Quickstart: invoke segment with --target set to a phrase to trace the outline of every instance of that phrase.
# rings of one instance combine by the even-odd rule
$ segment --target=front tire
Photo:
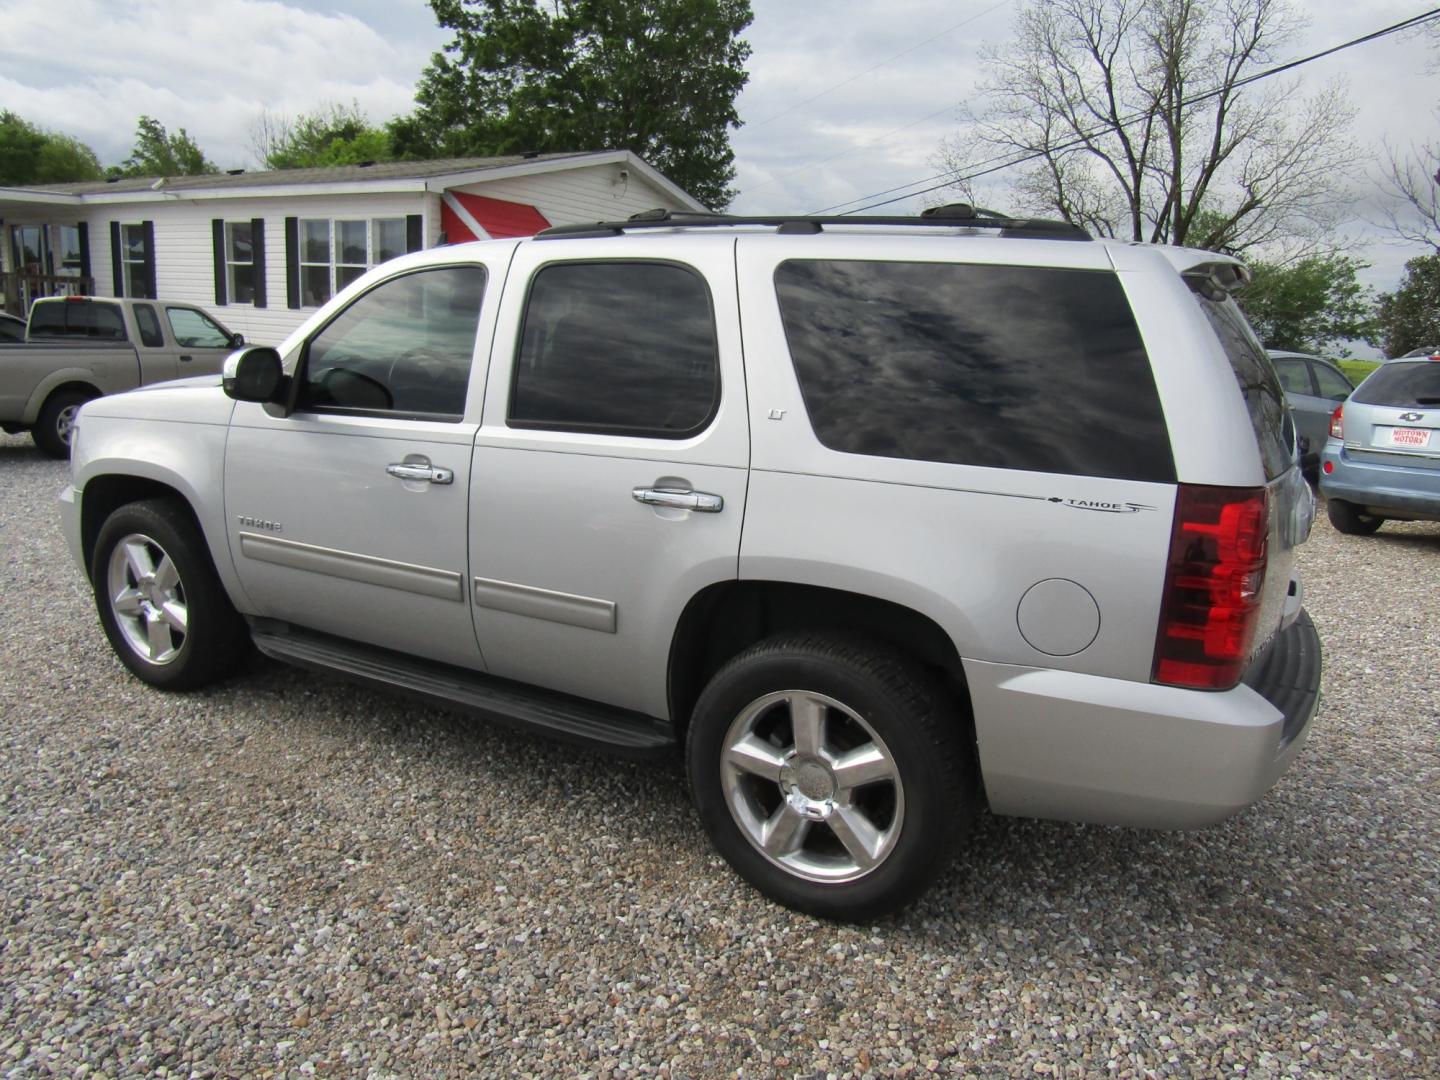
[[[979,799],[970,743],[954,700],[924,669],[880,643],[815,636],[770,638],[736,657],[714,676],[695,707],[687,740],[687,767],[700,818],[717,849],[744,878],[771,898],[804,913],[846,921],[865,921],[899,909],[923,892],[942,872],[973,819]]]
[[[1327,501],[1327,515],[1333,527],[1339,532],[1349,535],[1370,535],[1376,532],[1384,522],[1384,518],[1367,514],[1354,504],[1343,500],[1332,498]]]
[[[76,415],[80,407],[95,396],[79,391],[61,391],[51,395],[42,406],[31,434],[32,439],[41,452],[53,458],[68,459],[70,452]]]
[[[128,504],[111,513],[101,528],[91,561],[91,580],[102,627],[119,659],[138,677],[155,686],[171,689],[193,689],[212,683],[230,672],[248,652],[248,636],[244,623],[231,604],[214,569],[202,534],[185,509],[173,499],[154,499]]]

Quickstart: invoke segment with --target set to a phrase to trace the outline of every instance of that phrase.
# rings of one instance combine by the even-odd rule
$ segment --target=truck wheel
[[[102,626],[119,659],[142,680],[165,689],[193,689],[210,683],[229,673],[248,652],[248,635],[244,623],[231,604],[214,569],[202,534],[187,512],[172,499],[154,499],[127,504],[114,511],[102,525],[92,557],[91,580]]]
[[[79,391],[60,391],[51,395],[42,406],[31,434],[35,444],[45,455],[59,459],[68,459],[76,414],[81,405],[95,396]]]
[[[956,703],[922,668],[880,644],[808,635],[770,639],[737,656],[714,676],[696,704],[687,739],[687,770],[701,820],[718,850],[742,876],[768,896],[796,910],[831,919],[861,922],[901,908],[935,881],[973,821],[979,799],[973,756]]]
[[[1334,528],[1341,533],[1351,535],[1369,535],[1375,533],[1386,519],[1364,513],[1359,507],[1347,501],[1332,498],[1327,501],[1327,515]]]

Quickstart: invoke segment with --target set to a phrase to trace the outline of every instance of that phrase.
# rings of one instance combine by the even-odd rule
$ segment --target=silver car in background
[[[1386,519],[1440,521],[1440,356],[1424,351],[1389,361],[1370,374],[1332,416],[1328,440],[1322,452],[1320,484],[1331,523],[1341,532],[1360,535],[1375,533]]]

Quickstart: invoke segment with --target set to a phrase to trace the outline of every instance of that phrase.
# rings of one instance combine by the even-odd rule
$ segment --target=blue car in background
[[[1318,356],[1290,351],[1268,350],[1287,398],[1296,431],[1303,475],[1312,485],[1317,484],[1320,452],[1328,438],[1331,418],[1337,405],[1346,400],[1355,386],[1337,365]]]
[[[1331,523],[1342,533],[1361,535],[1374,533],[1387,519],[1440,521],[1440,351],[1425,349],[1386,362],[1367,377],[1332,415],[1328,439],[1321,453],[1319,482]]]

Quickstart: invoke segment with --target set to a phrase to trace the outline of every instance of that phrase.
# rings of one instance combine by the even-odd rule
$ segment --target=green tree
[[[131,155],[120,167],[111,167],[111,175],[126,177],[157,177],[213,174],[219,171],[215,164],[206,159],[197,144],[191,139],[182,127],[172,136],[158,120],[142,115],[137,122],[136,141]]]
[[[1377,326],[1369,341],[1390,357],[1398,356],[1417,348],[1440,345],[1440,253],[1413,258],[1406,265],[1406,271],[1395,291],[1379,297],[1377,305]]]
[[[0,112],[0,186],[57,183],[99,179],[103,174],[96,155],[88,146],[71,136],[49,132],[34,126],[13,112]]]
[[[313,168],[393,160],[394,156],[389,132],[372,126],[356,102],[347,107],[336,103],[299,116],[294,122],[263,113],[252,131],[252,143],[257,157],[268,169]]]
[[[423,157],[627,149],[639,154],[706,205],[723,208],[733,196],[734,166],[728,131],[740,124],[734,101],[748,78],[743,66],[751,47],[737,37],[753,19],[748,0],[429,0],[440,25],[455,33],[443,53],[436,53],[418,82],[415,112],[390,124],[398,157]]]
[[[1376,331],[1374,299],[1360,282],[1357,274],[1367,265],[1349,256],[1334,254],[1307,257],[1284,263],[1252,258],[1248,261],[1253,279],[1238,300],[1266,347],[1304,352],[1349,354],[1344,340],[1370,338]]]

